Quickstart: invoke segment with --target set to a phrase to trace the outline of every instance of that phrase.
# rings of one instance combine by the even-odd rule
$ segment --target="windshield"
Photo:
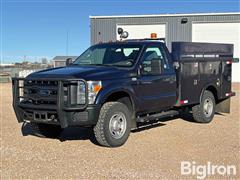
[[[96,65],[109,66],[130,67],[134,65],[142,47],[141,45],[129,44],[99,44],[101,45],[96,45],[91,47],[88,49],[75,60],[73,64],[82,65]]]

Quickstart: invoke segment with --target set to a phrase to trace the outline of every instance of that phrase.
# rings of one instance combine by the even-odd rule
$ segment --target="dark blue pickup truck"
[[[230,108],[230,97],[236,95],[231,90],[231,70],[233,59],[233,45],[225,44],[179,42],[172,43],[172,53],[170,54],[164,43],[157,39],[141,39],[137,40],[131,40],[103,43],[92,46],[88,49],[73,62],[65,67],[54,68],[32,73],[24,79],[18,78],[13,78],[13,105],[18,122],[28,122],[44,136],[58,136],[62,129],[74,126],[84,126],[93,128],[96,139],[102,146],[115,147],[123,145],[128,138],[132,128],[137,128],[139,123],[146,122],[168,116],[174,116],[178,114],[182,111],[192,113],[194,120],[200,123],[209,123],[213,118],[215,112],[229,112]]]

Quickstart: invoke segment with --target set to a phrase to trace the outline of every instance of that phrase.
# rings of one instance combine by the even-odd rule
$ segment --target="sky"
[[[0,38],[1,44],[1,63],[7,63],[20,62],[25,59],[34,62],[36,61],[40,62],[43,57],[50,59],[57,55],[80,55],[90,44],[90,24],[89,15],[129,15],[154,14],[177,13],[190,13],[213,12],[240,12],[240,0],[155,0],[77,0],[4,0],[0,0],[1,4],[0,12],[1,28],[0,27],[1,34]],[[66,49],[67,45],[67,33],[68,35],[68,52]]]

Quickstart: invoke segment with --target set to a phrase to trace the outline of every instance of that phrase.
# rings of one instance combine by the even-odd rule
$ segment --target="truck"
[[[207,123],[211,122],[216,112],[230,113],[230,97],[235,95],[231,88],[231,72],[233,60],[233,44],[227,44],[183,42],[173,42],[171,54],[162,39],[155,38],[127,40],[100,43],[92,46],[85,51],[73,62],[68,61],[67,66],[48,69],[33,73],[24,78],[13,78],[13,107],[19,123],[25,122],[30,123],[36,133],[46,137],[58,137],[63,129],[69,127],[92,127],[97,142],[102,146],[111,147],[119,147],[126,142],[132,129],[138,128],[142,122],[149,122],[169,116],[174,117],[183,112],[191,114],[194,120],[199,123]]]

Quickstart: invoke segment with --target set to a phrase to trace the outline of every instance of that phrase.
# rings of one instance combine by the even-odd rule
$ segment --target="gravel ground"
[[[197,164],[206,165],[208,161],[216,165],[233,165],[237,166],[237,175],[233,176],[209,176],[206,178],[215,179],[228,179],[226,178],[240,179],[239,169],[240,161],[240,144],[239,146],[240,134],[239,120],[240,110],[240,84],[234,84],[233,89],[239,93],[232,100],[231,114],[222,114],[216,115],[213,121],[209,124],[199,124],[180,119],[168,119],[152,125],[146,126],[132,132],[126,144],[119,148],[106,148],[96,145],[90,130],[85,128],[73,128],[65,129],[60,139],[39,138],[35,136],[28,125],[24,126],[17,123],[11,104],[12,100],[10,84],[0,84],[1,88],[0,104],[1,134],[1,179],[34,179],[38,178],[51,179],[65,179],[70,178],[77,179],[113,179],[118,178],[130,179],[134,178],[149,179],[191,179],[197,177],[190,175],[186,176],[181,175],[180,166],[181,161],[193,161]]]

